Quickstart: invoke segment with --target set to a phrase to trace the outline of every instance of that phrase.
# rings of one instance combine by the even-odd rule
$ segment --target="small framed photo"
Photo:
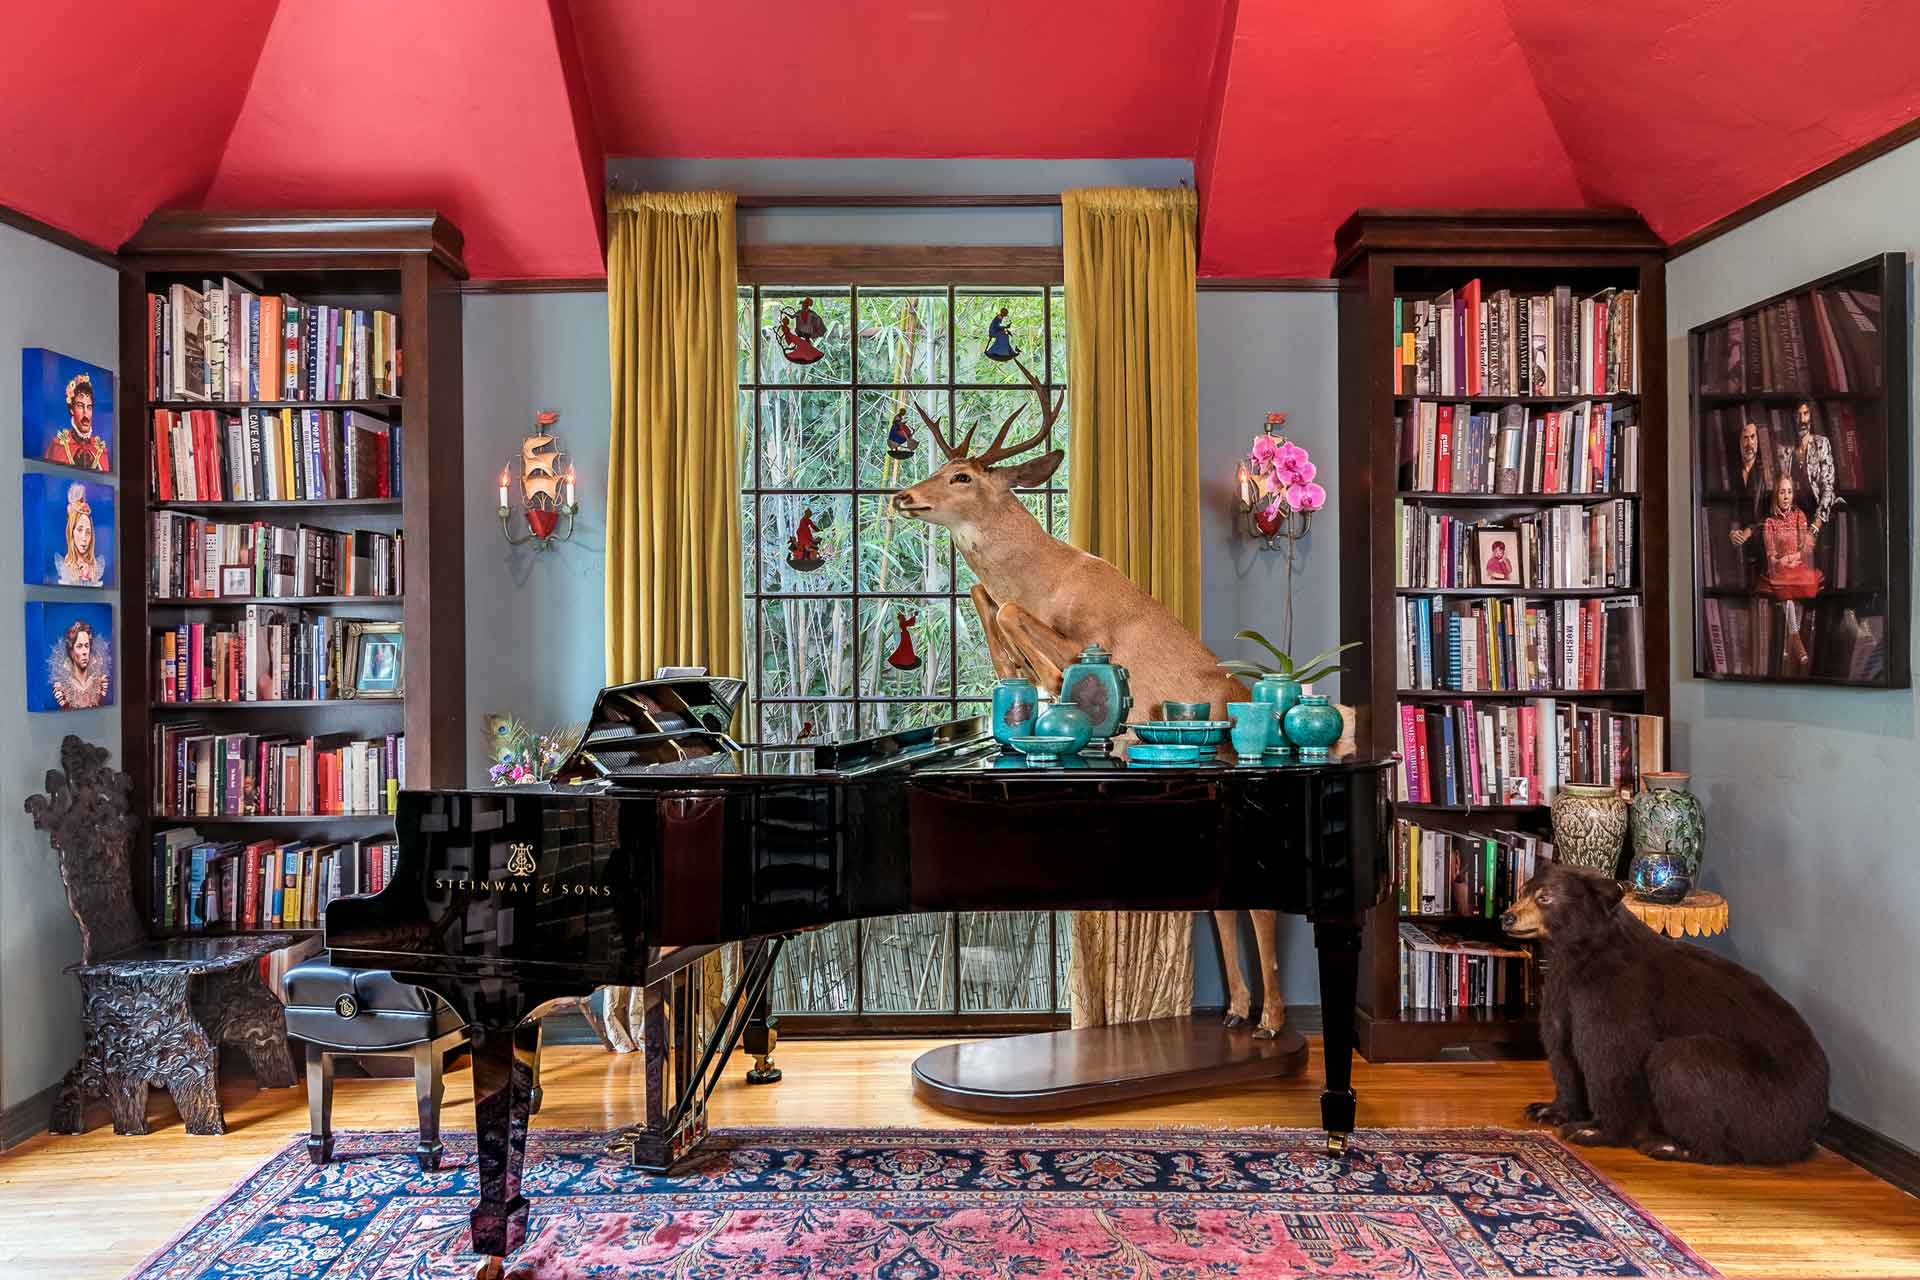
[[[405,658],[403,624],[396,622],[354,623],[348,631],[343,692],[349,698],[396,699],[405,697]]]
[[[245,597],[254,595],[254,571],[250,565],[223,565],[220,571],[220,587],[222,597]]]
[[[1520,579],[1518,564],[1518,539],[1514,529],[1502,527],[1483,527],[1476,530],[1476,549],[1479,574],[1479,585],[1487,587],[1517,586]]]

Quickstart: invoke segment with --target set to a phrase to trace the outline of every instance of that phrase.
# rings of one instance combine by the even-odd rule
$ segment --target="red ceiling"
[[[1904,0],[1350,0],[1331,6],[1267,0],[1061,0],[1010,8],[948,0],[845,0],[807,5],[738,0],[672,6],[623,0],[500,0],[450,7],[427,0],[278,0],[210,7],[181,0],[72,0],[64,5],[13,5],[2,50],[0,202],[110,248],[162,204],[222,207],[438,206],[463,228],[475,277],[564,278],[600,274],[604,157],[1193,157],[1202,199],[1202,274],[1315,276],[1328,270],[1333,227],[1362,204],[1631,205],[1674,240],[1920,115],[1920,6]]]

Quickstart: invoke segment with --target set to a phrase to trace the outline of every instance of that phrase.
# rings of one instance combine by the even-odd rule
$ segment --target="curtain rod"
[[[938,195],[911,194],[889,195],[848,195],[801,194],[797,195],[740,195],[736,206],[745,209],[796,207],[889,208],[1060,207],[1061,200],[1058,194],[1019,194],[997,195],[973,194]]]

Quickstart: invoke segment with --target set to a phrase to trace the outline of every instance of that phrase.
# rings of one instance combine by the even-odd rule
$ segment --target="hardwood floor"
[[[154,1103],[154,1134],[120,1139],[105,1126],[80,1137],[38,1137],[0,1158],[0,1275],[118,1280],[305,1126],[304,1090],[256,1092],[243,1081],[225,1094],[229,1134],[219,1138],[187,1136],[163,1099]],[[1803,1166],[1780,1170],[1727,1169],[1655,1162],[1630,1151],[1586,1148],[1584,1155],[1721,1271],[1731,1276],[1920,1276],[1920,1202],[1824,1150]],[[936,1110],[913,1099],[907,1070],[913,1058],[937,1041],[817,1041],[782,1043],[777,1059],[787,1076],[777,1087],[746,1087],[737,1057],[712,1103],[714,1125],[964,1126],[982,1123]],[[1522,1126],[1522,1105],[1551,1093],[1543,1063],[1460,1063],[1379,1067],[1355,1063],[1361,1125],[1369,1127]],[[1318,1041],[1306,1073],[1294,1080],[1216,1090],[1031,1122],[1092,1127],[1318,1125]],[[637,1117],[639,1060],[589,1048],[554,1046],[547,1051],[538,1128],[614,1128]],[[338,1129],[412,1128],[412,1087],[401,1080],[340,1080],[334,1120]],[[471,1128],[471,1075],[463,1069],[448,1078],[445,1128]]]

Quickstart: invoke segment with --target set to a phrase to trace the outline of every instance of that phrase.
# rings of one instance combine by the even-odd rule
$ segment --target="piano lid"
[[[728,769],[740,747],[727,732],[746,686],[742,679],[698,675],[641,681],[603,688],[598,694],[582,740],[555,772],[554,781],[574,783],[659,772],[702,773]]]

